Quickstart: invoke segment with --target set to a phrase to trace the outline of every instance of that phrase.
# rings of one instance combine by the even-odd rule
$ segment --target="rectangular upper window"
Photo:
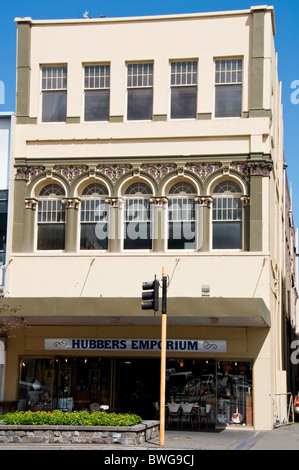
[[[67,100],[67,66],[42,66],[42,122],[63,122],[66,120]]]
[[[223,60],[215,60],[215,117],[240,117],[242,109],[242,75],[243,63],[242,59],[227,59]]]
[[[127,119],[130,120],[151,120],[153,112],[153,63],[132,63],[127,66]]]
[[[84,93],[85,97],[84,112],[84,121],[109,121],[110,89],[110,64],[100,64],[98,65],[86,65],[84,69]]]
[[[171,119],[190,118],[196,118],[197,108],[197,61],[175,61],[171,63]]]

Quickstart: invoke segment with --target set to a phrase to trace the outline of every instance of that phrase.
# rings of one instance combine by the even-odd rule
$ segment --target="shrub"
[[[142,423],[142,418],[134,414],[127,413],[123,414],[100,412],[76,411],[71,413],[55,410],[51,412],[43,411],[31,412],[31,411],[7,413],[0,418],[2,424],[7,425],[61,425],[84,426],[131,426]]]

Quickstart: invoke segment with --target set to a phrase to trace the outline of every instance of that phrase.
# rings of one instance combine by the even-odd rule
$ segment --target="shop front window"
[[[209,428],[217,426],[234,426],[241,425],[253,426],[252,409],[252,363],[241,361],[219,361],[213,360],[167,359],[166,386],[166,401],[170,410],[172,404],[180,404],[181,412],[184,404],[192,404],[192,422],[194,426],[205,426]]]
[[[253,424],[252,417],[252,365],[250,362],[222,361],[218,361],[217,380],[217,424],[222,425],[245,425],[250,426]]]
[[[47,410],[47,411],[52,409],[52,400],[54,389],[54,379],[53,360],[50,358],[22,358],[20,362],[19,390],[18,403],[18,411],[32,410],[31,411]]]
[[[18,401],[18,410],[21,411],[29,410],[33,411],[58,409],[62,411],[69,412],[76,410],[89,410],[91,404],[96,403],[102,406],[104,405],[110,407],[111,359],[101,358],[83,358],[65,357],[63,358],[22,358],[20,362],[19,394]]]

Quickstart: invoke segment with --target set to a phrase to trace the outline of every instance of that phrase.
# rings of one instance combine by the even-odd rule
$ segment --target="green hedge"
[[[100,412],[79,411],[70,413],[55,410],[51,412],[42,411],[30,412],[32,411],[8,413],[0,417],[0,424],[9,425],[61,425],[84,426],[131,426],[142,423],[142,418],[136,415],[128,413],[124,414]]]

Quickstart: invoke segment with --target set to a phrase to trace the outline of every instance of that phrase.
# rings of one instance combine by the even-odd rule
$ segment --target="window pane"
[[[151,249],[152,247],[151,228],[151,224],[148,222],[130,222],[125,224],[124,245],[124,249]]]
[[[213,249],[242,249],[242,222],[213,222]]]
[[[96,91],[85,91],[85,115],[84,117],[85,121],[109,121],[109,90],[98,90]]]
[[[128,120],[151,120],[152,118],[153,91],[152,89],[128,89]]]
[[[86,224],[81,224],[81,228],[80,249],[83,250],[108,250],[108,223],[96,223],[98,224],[91,223]]]
[[[220,86],[216,86],[216,96],[215,117],[240,117],[241,115],[242,90],[242,85],[222,85]]]
[[[52,92],[43,92],[42,109],[42,122],[64,122],[66,119],[67,95],[66,91],[58,91]]]
[[[252,362],[238,361],[219,361],[217,371],[217,411],[216,415],[218,424],[228,426],[252,425]],[[233,395],[237,399],[230,399]]]
[[[168,249],[196,249],[195,232],[195,222],[183,221],[185,222],[169,222],[168,239]]]
[[[65,224],[39,224],[38,227],[38,241],[37,246],[39,250],[64,250],[65,246]]]
[[[197,101],[197,87],[173,87],[171,90],[171,119],[188,118],[196,118]]]

